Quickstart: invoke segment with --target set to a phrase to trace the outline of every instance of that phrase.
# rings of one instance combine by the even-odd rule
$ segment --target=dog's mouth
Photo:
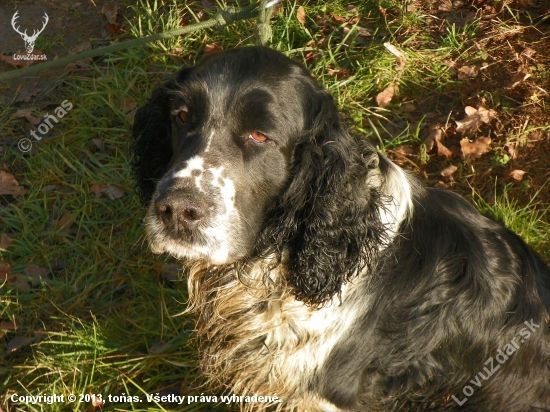
[[[200,225],[190,228],[185,225],[167,225],[154,213],[150,212],[146,219],[147,236],[150,248],[153,253],[158,254],[166,253],[179,259],[203,259],[208,261],[213,264],[218,265],[230,263],[242,257],[242,254],[235,255],[231,247],[228,227],[223,226],[209,225],[205,219]]]

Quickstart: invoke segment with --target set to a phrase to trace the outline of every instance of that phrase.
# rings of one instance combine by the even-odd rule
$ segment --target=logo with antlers
[[[11,21],[13,29],[19,34],[20,34],[22,38],[25,42],[25,47],[28,54],[32,53],[35,45],[35,42],[39,34],[43,31],[47,24],[49,20],[48,16],[44,11],[44,22],[42,28],[39,30],[35,30],[31,36],[27,35],[27,29],[25,32],[21,32],[17,26],[16,28],[16,21],[18,17],[18,11],[16,11],[13,16]]]

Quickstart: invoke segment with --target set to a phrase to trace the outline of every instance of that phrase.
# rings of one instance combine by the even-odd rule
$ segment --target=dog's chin
[[[234,255],[223,245],[211,244],[207,246],[190,245],[182,244],[181,242],[167,241],[158,241],[150,240],[149,245],[152,252],[156,254],[161,254],[166,253],[178,259],[193,260],[203,260],[212,265],[221,265],[233,263],[245,256],[243,255]]]

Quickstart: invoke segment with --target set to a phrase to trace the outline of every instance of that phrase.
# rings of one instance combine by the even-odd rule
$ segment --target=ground
[[[182,312],[187,295],[178,262],[151,254],[144,240],[142,217],[144,213],[136,198],[129,170],[129,134],[136,108],[144,104],[153,89],[179,67],[199,61],[206,54],[252,43],[255,21],[240,22],[228,27],[197,32],[109,55],[105,55],[3,82],[1,75],[21,69],[12,55],[24,53],[24,43],[10,23],[18,10],[17,26],[29,34],[43,26],[45,11],[50,19],[36,40],[35,53],[53,59],[209,19],[217,10],[216,1],[131,0],[107,3],[90,0],[6,0],[0,8],[0,412],[29,410],[30,406],[10,400],[13,394],[82,394],[81,410],[227,410],[207,400],[184,404],[146,402],[146,394],[213,395],[197,387],[196,354],[192,336],[193,323]],[[550,2],[531,0],[393,0],[345,1],[284,0],[273,13],[271,46],[302,62],[330,90],[354,132],[375,144],[383,153],[430,185],[456,191],[469,199],[483,212],[501,219],[550,262]],[[47,406],[52,411],[74,410],[67,402]],[[90,395],[119,396],[103,404]],[[249,3],[226,0],[218,3],[238,7]],[[45,114],[57,117],[46,129]],[[142,397],[143,402],[126,399],[125,395]],[[21,146],[22,139],[28,139],[29,147]]]

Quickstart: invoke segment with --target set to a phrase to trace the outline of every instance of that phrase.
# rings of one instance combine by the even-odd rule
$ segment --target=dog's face
[[[206,258],[215,264],[230,263],[247,255],[252,251],[266,211],[287,184],[295,144],[304,131],[308,102],[305,96],[311,95],[312,82],[309,76],[300,66],[278,53],[262,48],[249,48],[223,52],[208,59],[198,66],[180,71],[178,79],[161,87],[151,102],[138,112],[134,134],[141,133],[140,127],[151,124],[148,116],[162,116],[170,123],[156,130],[159,141],[167,138],[161,134],[168,132],[171,157],[158,181],[150,202],[146,219],[150,247],[156,254],[165,252],[180,258]],[[157,113],[159,104],[167,114]],[[151,113],[151,104],[157,109]]]

